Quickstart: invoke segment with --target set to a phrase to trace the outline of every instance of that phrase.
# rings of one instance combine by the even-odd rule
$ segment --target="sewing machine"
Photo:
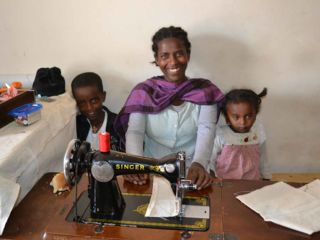
[[[157,224],[148,225],[145,221],[163,221],[163,219],[141,220],[143,224],[139,226],[137,218],[141,218],[141,216],[135,216],[134,221],[125,219],[131,218],[132,213],[146,204],[142,204],[147,200],[141,200],[141,196],[131,195],[125,195],[121,193],[116,177],[120,175],[149,173],[158,174],[169,180],[176,195],[180,206],[178,215],[174,218],[168,218],[172,223],[173,229],[184,229],[183,225],[191,226],[190,221],[196,221],[199,226],[199,219],[186,219],[185,206],[189,204],[194,204],[199,205],[199,200],[194,198],[185,199],[185,191],[190,190],[195,190],[196,186],[186,179],[186,160],[185,153],[181,152],[161,159],[148,158],[110,150],[92,150],[88,142],[80,142],[80,140],[72,140],[68,145],[64,159],[64,170],[65,178],[70,185],[75,186],[85,172],[88,174],[88,195],[84,194],[77,200],[75,200],[73,208],[67,218],[68,221],[74,221],[82,223],[99,223],[117,225],[130,225],[147,227],[151,226],[157,228]],[[204,209],[205,215],[209,216],[209,200],[202,197],[200,201],[200,205],[204,205]],[[208,227],[208,218],[201,223],[202,227],[195,226],[195,230],[201,230]],[[130,206],[137,201],[139,202],[134,207]],[[164,224],[159,224],[159,228],[163,228]],[[199,211],[199,207],[192,211]],[[171,228],[169,223],[166,228]],[[150,195],[142,197],[150,198]]]

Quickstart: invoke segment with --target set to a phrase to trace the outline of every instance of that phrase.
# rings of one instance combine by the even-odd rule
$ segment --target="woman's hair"
[[[96,87],[99,91],[104,92],[102,80],[98,74],[91,72],[87,72],[80,74],[74,78],[71,84],[71,86],[73,97],[74,95],[75,89],[79,88],[80,87],[85,87],[92,86]]]
[[[242,102],[248,103],[253,106],[257,114],[260,110],[261,98],[267,95],[267,88],[264,88],[261,93],[257,94],[253,91],[249,89],[235,89],[230,91],[226,94],[222,103],[221,108],[222,112],[225,117],[227,116],[226,108],[228,104],[233,103],[244,103]]]
[[[164,27],[160,29],[156,32],[152,38],[152,49],[154,53],[154,57],[156,57],[158,52],[158,43],[164,39],[169,38],[176,38],[182,41],[185,47],[188,54],[190,55],[191,51],[191,44],[189,40],[188,41],[188,36],[187,32],[180,27],[177,27],[172,26],[168,27]]]

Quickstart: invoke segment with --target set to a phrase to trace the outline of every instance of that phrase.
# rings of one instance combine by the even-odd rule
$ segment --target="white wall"
[[[95,71],[103,77],[108,93],[106,105],[116,112],[120,109],[132,87],[137,83],[161,72],[152,64],[151,35],[162,26],[179,25],[188,31],[192,45],[192,56],[188,71],[190,77],[205,77],[210,79],[225,91],[233,87],[248,87],[258,92],[267,86],[270,94],[263,100],[261,117],[266,126],[268,137],[268,151],[272,170],[276,172],[285,171],[320,171],[320,132],[319,127],[320,111],[320,101],[318,97],[320,86],[320,27],[319,0],[199,0],[195,1],[177,0],[172,1],[136,0],[132,1],[110,0],[27,0],[0,0],[0,75],[21,74],[34,74],[39,67],[59,66],[69,84],[76,74],[86,71]]]

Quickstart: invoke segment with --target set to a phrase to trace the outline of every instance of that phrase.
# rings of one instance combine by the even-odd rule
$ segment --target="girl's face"
[[[241,102],[237,103],[228,103],[226,106],[226,112],[227,118],[226,120],[232,129],[234,131],[238,133],[244,133],[249,132],[256,119],[257,114],[254,108],[251,103],[245,102]]]
[[[91,122],[99,121],[104,117],[103,110],[103,103],[105,100],[106,96],[106,92],[101,92],[97,87],[93,86],[88,86],[84,87],[79,87],[75,89],[74,93],[74,97],[75,99],[80,112],[86,116],[89,120]]]
[[[157,54],[155,58],[156,63],[159,67],[163,73],[166,80],[170,82],[174,82],[178,83],[186,80],[185,72],[188,64],[190,55],[188,54],[184,45],[182,41],[176,38],[168,38],[161,40],[158,44],[158,50]]]

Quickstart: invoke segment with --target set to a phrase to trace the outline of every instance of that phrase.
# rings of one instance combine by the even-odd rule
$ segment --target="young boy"
[[[125,149],[121,147],[119,139],[113,127],[114,121],[117,115],[109,110],[107,107],[103,106],[106,96],[106,90],[104,92],[102,80],[98,74],[91,72],[87,72],[79,75],[74,78],[71,84],[72,92],[80,112],[76,119],[77,138],[82,141],[86,141],[90,143],[92,148],[98,150],[99,148],[99,142],[98,140],[99,132],[104,132],[106,131],[110,133],[110,144],[112,150],[121,151]]]

